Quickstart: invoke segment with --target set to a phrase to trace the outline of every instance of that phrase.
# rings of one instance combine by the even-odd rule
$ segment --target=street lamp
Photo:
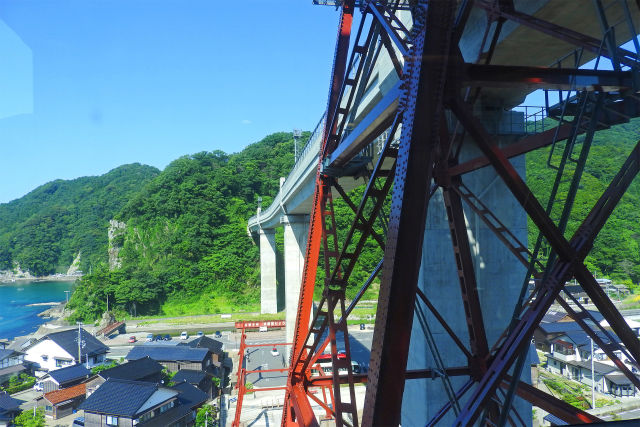
[[[298,148],[297,150],[298,145],[298,141],[299,139],[302,135],[302,131],[299,129],[294,129],[293,131],[294,145],[294,163],[297,162],[298,158]]]

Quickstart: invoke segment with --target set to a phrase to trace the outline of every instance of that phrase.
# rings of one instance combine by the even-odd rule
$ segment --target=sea
[[[12,339],[18,336],[27,335],[36,331],[41,324],[46,323],[48,319],[36,316],[37,314],[51,307],[51,305],[30,305],[53,302],[61,302],[66,300],[65,291],[74,291],[74,281],[17,281],[10,283],[0,283],[0,338]]]

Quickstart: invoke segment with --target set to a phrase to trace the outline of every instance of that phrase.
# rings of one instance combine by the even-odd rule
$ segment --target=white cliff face
[[[121,260],[119,257],[119,252],[121,249],[121,242],[124,236],[126,228],[126,223],[113,220],[109,220],[108,239],[109,243],[108,247],[109,265],[110,270],[121,268]]]
[[[81,251],[80,250],[72,263],[69,267],[67,271],[66,275],[70,276],[71,275],[76,275],[79,270],[80,266],[81,255]]]

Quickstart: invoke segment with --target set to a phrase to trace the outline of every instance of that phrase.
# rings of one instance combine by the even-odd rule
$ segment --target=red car
[[[135,336],[130,336],[128,340],[129,343],[135,343],[137,340]]]

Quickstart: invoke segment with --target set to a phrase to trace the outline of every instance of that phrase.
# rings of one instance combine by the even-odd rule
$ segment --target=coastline
[[[45,276],[33,277],[35,276],[27,277],[18,277],[4,276],[0,276],[0,285],[13,283],[18,282],[31,282],[54,281],[63,281],[67,282],[70,281],[74,281],[82,277],[82,275],[51,275],[49,276]]]

